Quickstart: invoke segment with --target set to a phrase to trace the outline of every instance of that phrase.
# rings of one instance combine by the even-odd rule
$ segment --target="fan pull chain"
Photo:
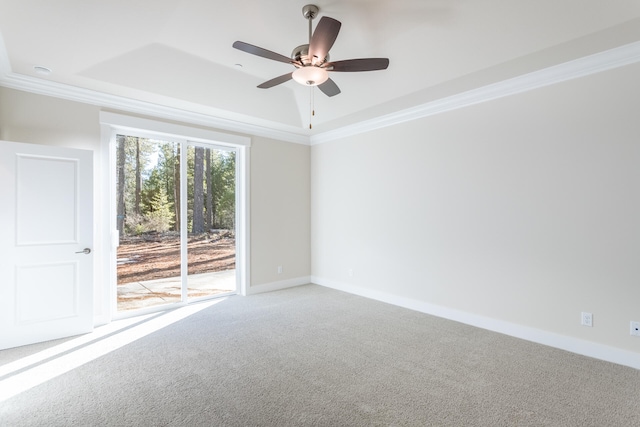
[[[312,129],[312,119],[315,115],[314,102],[314,90],[313,92],[314,87],[312,86],[310,86],[310,120],[309,129]]]

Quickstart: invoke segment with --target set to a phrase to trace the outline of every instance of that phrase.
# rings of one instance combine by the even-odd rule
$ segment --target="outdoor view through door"
[[[122,135],[116,135],[116,185],[117,227],[121,241],[117,251],[117,311],[136,309],[235,292],[236,288],[235,262],[236,258],[235,232],[236,154],[234,149],[183,142],[174,142]]]

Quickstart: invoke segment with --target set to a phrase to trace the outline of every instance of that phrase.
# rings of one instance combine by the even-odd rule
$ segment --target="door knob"
[[[86,248],[81,251],[74,252],[77,253],[89,254],[91,253],[91,249],[90,248]]]

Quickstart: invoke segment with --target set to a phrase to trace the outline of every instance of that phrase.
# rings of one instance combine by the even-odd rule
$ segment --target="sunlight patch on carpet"
[[[226,297],[214,300],[196,304],[165,312],[152,314],[120,320],[98,328],[93,332],[79,337],[32,355],[17,360],[0,367],[0,402],[4,401],[109,353],[172,324],[225,300]]]

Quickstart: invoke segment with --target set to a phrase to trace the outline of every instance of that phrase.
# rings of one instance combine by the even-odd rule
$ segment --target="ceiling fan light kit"
[[[332,18],[324,16],[320,20],[314,32],[312,29],[312,20],[319,14],[319,7],[310,4],[303,7],[302,12],[304,18],[308,20],[309,26],[309,43],[297,47],[293,50],[291,58],[241,41],[234,42],[233,47],[248,53],[269,59],[293,65],[296,70],[262,83],[257,87],[263,89],[270,88],[293,79],[302,85],[309,87],[317,86],[326,95],[330,97],[339,94],[340,90],[334,81],[329,76],[329,72],[353,72],[383,70],[387,68],[389,63],[388,58],[372,58],[354,59],[331,62],[329,52],[337,37],[341,26],[340,22]]]
[[[292,78],[297,82],[303,85],[308,86],[317,86],[325,82],[329,78],[328,73],[326,69],[315,66],[310,65],[308,66],[300,67],[292,73]]]

